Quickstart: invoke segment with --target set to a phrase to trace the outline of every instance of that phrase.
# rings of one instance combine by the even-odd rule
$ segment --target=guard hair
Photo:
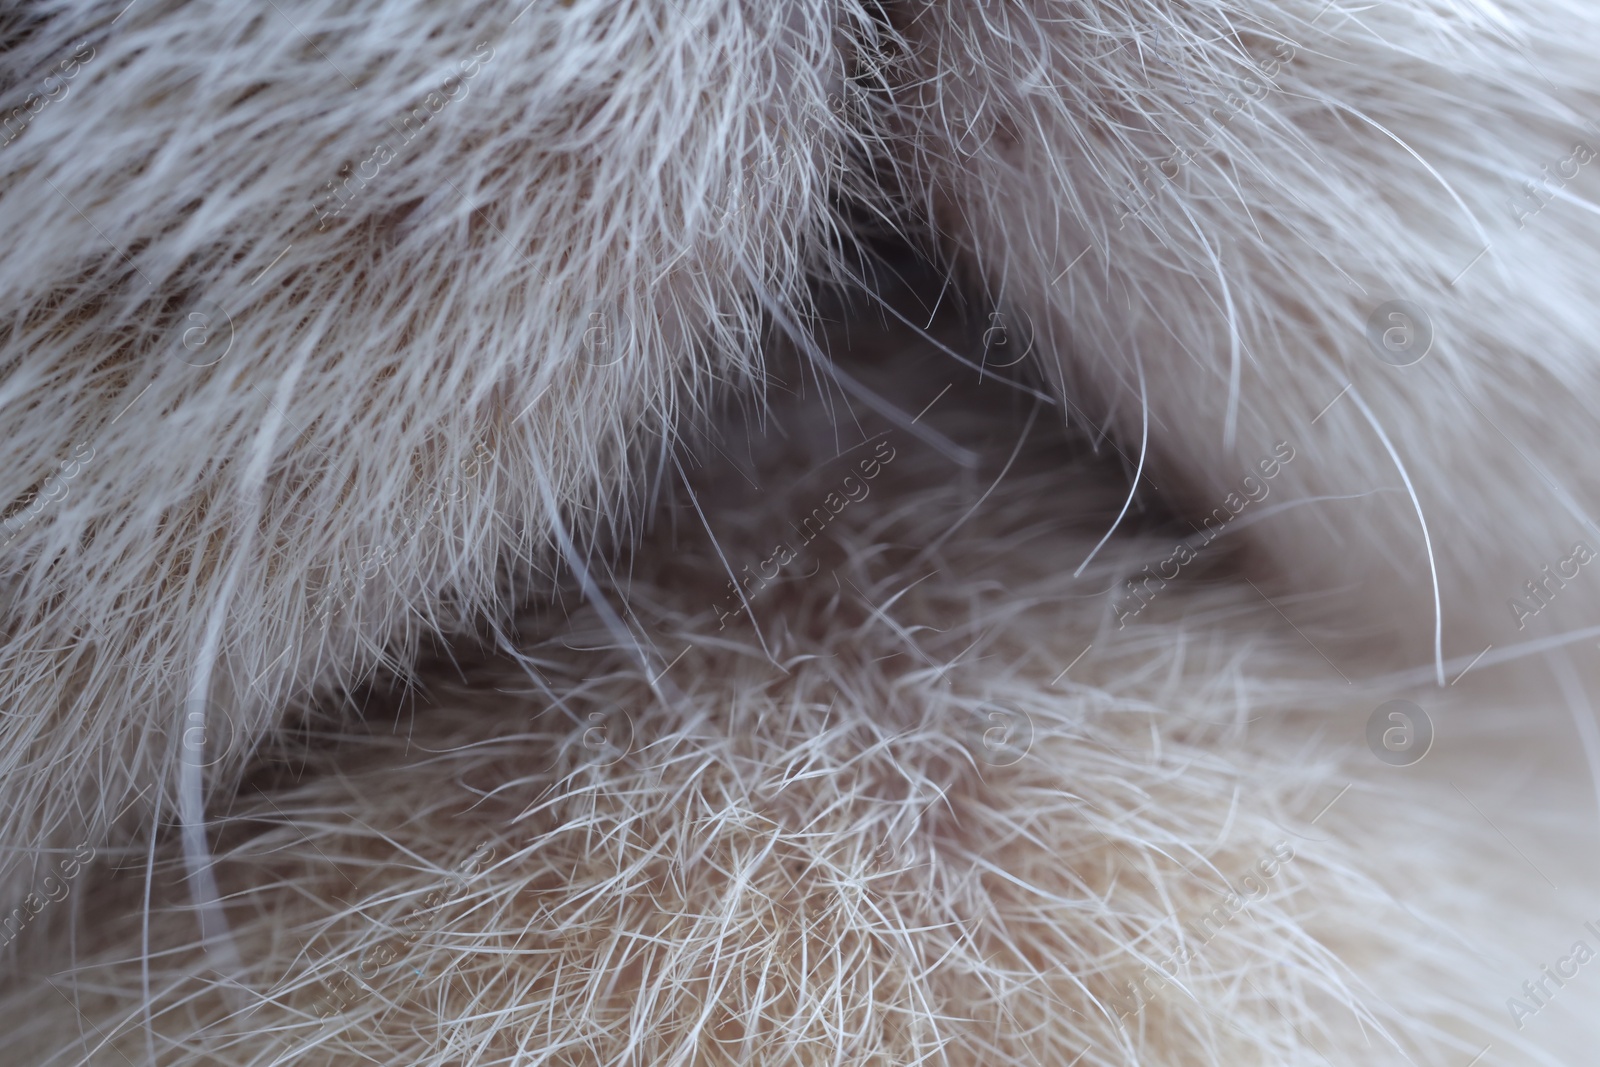
[[[1091,1066],[1587,1063],[1598,1031],[1564,964],[1600,946],[1589,850],[1600,793],[1589,561],[1600,552],[1600,470],[1588,461],[1600,371],[1587,352],[1600,296],[1600,214],[1594,199],[1600,20],[1571,0],[1108,0],[462,0],[26,1],[0,9],[0,504],[0,999],[12,1035],[0,1060],[35,1065],[1042,1064]]]
[[[768,307],[804,318],[807,282],[837,258],[835,203],[855,141],[842,114],[843,65],[834,37],[862,13],[839,3],[548,3],[286,2],[247,11],[229,3],[31,4],[11,25],[0,81],[22,124],[0,151],[0,224],[10,236],[0,275],[7,308],[0,340],[6,632],[0,656],[1,891],[17,897],[35,874],[37,850],[129,834],[177,809],[198,818],[202,788],[230,791],[248,751],[310,693],[347,692],[376,672],[405,671],[425,634],[456,632],[504,612],[555,563],[551,534],[559,513],[574,553],[598,538],[628,538],[631,512],[663,433],[703,402],[713,382],[752,382]]]
[[[971,270],[1013,339],[988,357],[1007,364],[1028,350],[1080,418],[1123,444],[1165,494],[1199,527],[1259,457],[1287,439],[1305,455],[1283,474],[1290,507],[1237,529],[1268,560],[1276,592],[1319,595],[1299,620],[1312,634],[1391,667],[1431,653],[1441,686],[1445,658],[1593,633],[1584,596],[1531,597],[1525,585],[1599,536],[1600,468],[1588,460],[1590,435],[1551,432],[1553,426],[1591,426],[1600,365],[1588,357],[1600,291],[1600,215],[1594,204],[1600,87],[1589,73],[1600,30],[1589,9],[1555,0],[1347,5],[1326,0],[1077,3],[1031,0],[979,6],[912,0],[898,6],[905,92],[887,106],[885,125],[901,130],[895,175],[915,212],[935,220],[939,243]]]
[[[1079,579],[1059,565],[1089,553],[1122,501],[1116,472],[1037,418],[1037,404],[967,375],[940,401],[949,368],[922,355],[860,370],[869,383],[922,382],[891,400],[933,406],[922,422],[987,459],[973,472],[870,412],[856,422],[779,364],[781,390],[756,424],[734,418],[697,442],[686,482],[635,552],[592,570],[600,597],[630,606],[629,631],[651,650],[644,666],[572,581],[518,615],[515,644],[487,657],[460,647],[432,667],[420,698],[374,695],[366,725],[316,716],[262,755],[246,790],[217,812],[216,871],[242,962],[224,974],[197,931],[180,851],[169,841],[147,867],[139,854],[80,905],[110,918],[72,967],[28,978],[6,1003],[22,1062],[252,1065],[637,1063],[1264,1064],[1467,1062],[1488,1044],[1541,1064],[1561,1062],[1523,1038],[1496,998],[1534,909],[1515,911],[1468,938],[1452,918],[1527,894],[1525,876],[1493,862],[1492,832],[1456,815],[1426,776],[1397,776],[1343,739],[1364,720],[1374,693],[1329,685],[1306,666],[1299,639],[1239,577],[1237,553],[1222,553],[1123,630],[1081,607],[1170,538],[1172,523],[1151,512],[1106,546]],[[740,574],[748,611],[733,613],[728,573]]]

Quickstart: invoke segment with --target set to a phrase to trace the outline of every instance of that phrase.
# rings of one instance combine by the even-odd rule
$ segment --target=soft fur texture
[[[518,619],[521,659],[433,666],[428,698],[356,733],[296,732],[219,818],[218,867],[242,964],[220,977],[198,945],[177,849],[157,855],[152,928],[144,935],[142,856],[82,906],[118,918],[70,973],[31,982],[14,1015],[48,1022],[25,1028],[27,1061],[282,1063],[1160,1063],[1465,1062],[1489,1043],[1546,1063],[1483,998],[1528,924],[1513,915],[1468,946],[1438,922],[1455,895],[1416,887],[1477,879],[1481,892],[1510,900],[1520,879],[1474,869],[1488,831],[1438,807],[1433,789],[1311,739],[1355,733],[1375,695],[1333,692],[1306,669],[1296,638],[1244,584],[1196,579],[1120,634],[1081,607],[1168,539],[1163,529],[1115,544],[1077,581],[1058,562],[1085,554],[1118,508],[1118,489],[1038,427],[1021,440],[992,428],[1028,407],[993,397],[987,411],[946,398],[923,421],[991,458],[974,479],[953,478],[951,459],[870,417],[843,427],[811,389],[810,403],[775,402],[762,426],[723,434],[682,500],[603,590],[657,653],[647,673],[572,587]],[[724,564],[770,558],[777,543],[797,551],[771,586],[749,592],[751,616],[716,628]],[[795,527],[842,484],[855,496],[809,547]],[[891,378],[927,380],[909,401],[931,401],[942,369],[925,361]],[[63,995],[96,1025],[62,1048]],[[1174,980],[1162,990],[1140,968],[1165,960]],[[161,950],[142,975],[142,937]],[[1130,982],[1154,990],[1139,1012]]]
[[[1577,144],[1596,146],[1593,17],[1552,4],[1109,3],[784,0],[463,4],[270,0],[264,7],[143,0],[132,6],[28,2],[0,12],[7,142],[0,148],[6,497],[0,899],[29,900],[74,845],[101,856],[9,948],[15,1063],[945,1063],[1220,1064],[1580,1062],[1596,1034],[1576,989],[1518,1020],[1505,1002],[1582,934],[1589,863],[1555,859],[1551,841],[1591,843],[1600,740],[1585,694],[1593,668],[1562,649],[1594,634],[1585,580],[1547,578],[1578,540],[1600,547],[1589,413],[1600,390],[1587,350],[1600,245]],[[1377,763],[1362,738],[1373,707],[1402,695],[1429,704],[1439,752],[1402,771]],[[1419,363],[1390,367],[1372,345],[1375,308],[1397,298],[1421,310],[1432,345]],[[907,297],[866,264],[887,235],[949,268]],[[819,333],[817,293],[877,292],[829,311]],[[1147,578],[1184,547],[1180,577]]]
[[[20,104],[60,59],[91,47],[68,90],[0,151],[0,221],[12,245],[0,282],[6,294],[3,468],[20,525],[5,532],[10,604],[0,706],[27,711],[3,721],[7,893],[32,876],[26,846],[106,834],[106,821],[142,793],[142,821],[175,805],[184,734],[203,723],[210,743],[198,762],[232,776],[251,744],[308,685],[348,686],[380,664],[405,665],[422,635],[507,609],[503,562],[544,548],[558,504],[575,546],[627,521],[620,506],[641,456],[675,413],[692,410],[710,380],[748,376],[756,353],[760,303],[792,308],[806,269],[821,263],[846,131],[826,98],[843,80],[833,39],[851,13],[831,5],[528,5],[353,4],[329,2],[243,9],[230,3],[110,5],[30,6],[4,62],[9,101]],[[63,495],[40,484],[81,447]],[[396,154],[378,168],[376,144]]]
[[[1559,598],[1532,624],[1506,602],[1581,539],[1596,544],[1600,482],[1589,456],[1600,366],[1588,356],[1600,286],[1600,217],[1588,201],[1595,173],[1573,158],[1575,144],[1600,148],[1600,86],[1586,78],[1600,35],[1592,13],[1558,4],[1386,4],[1354,11],[1313,0],[1262,4],[912,5],[903,18],[921,97],[897,110],[905,125],[906,180],[1012,309],[1013,324],[1084,416],[1111,434],[1198,523],[1277,440],[1293,440],[1306,456],[1284,474],[1292,506],[1251,535],[1293,592],[1321,592],[1319,613],[1348,635],[1354,622],[1383,618],[1382,641],[1408,655],[1433,648],[1437,621],[1444,617],[1443,655],[1470,653],[1595,622],[1582,596]],[[1420,342],[1389,366],[1369,344],[1369,316],[1390,300],[1408,300],[1426,316],[1432,351]]]

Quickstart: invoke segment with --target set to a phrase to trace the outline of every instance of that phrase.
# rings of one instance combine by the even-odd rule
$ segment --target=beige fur
[[[776,402],[762,428],[731,426],[691,480],[693,491],[603,586],[667,670],[646,675],[572,589],[518,618],[523,669],[503,658],[429,670],[431,693],[414,707],[376,701],[365,730],[294,733],[220,819],[217,868],[243,964],[222,976],[198,949],[184,889],[157,873],[148,1002],[140,972],[142,862],[78,906],[124,917],[100,929],[112,939],[53,981],[95,1024],[66,1055],[102,1062],[257,1064],[452,1063],[1323,1063],[1464,1063],[1488,1043],[1548,1063],[1489,1006],[1506,975],[1493,966],[1529,925],[1510,916],[1466,945],[1438,923],[1462,877],[1507,900],[1521,879],[1479,869],[1488,831],[1432,805],[1438,792],[1342,744],[1309,744],[1318,731],[1343,740],[1374,702],[1307,679],[1298,637],[1270,625],[1272,610],[1217,562],[1120,633],[1080,609],[1161,535],[1119,539],[1079,581],[1056,565],[1092,546],[1118,492],[1037,423],[1011,464],[996,450],[964,487],[945,457],[872,418],[839,430],[812,388],[810,402]],[[725,564],[766,557],[777,542],[798,547],[786,573],[752,598],[751,615],[717,632],[711,599]],[[924,419],[936,431],[976,448],[1009,404],[993,395],[985,408],[947,396]],[[883,443],[889,459],[809,547],[793,527]],[[15,1008],[36,1063],[63,1041],[59,994],[38,981]],[[896,401],[927,404],[950,371],[900,358],[882,382],[924,380]],[[1126,988],[1182,948],[1193,954],[1141,1008]],[[165,848],[156,869],[177,875],[178,853]],[[1398,846],[1419,833],[1430,838],[1425,854]]]
[[[1594,1043],[1592,968],[1551,979],[1587,938],[1600,745],[1592,704],[1591,524],[1594,270],[1592,15],[1565,4],[1243,2],[580,0],[432,5],[403,0],[271,0],[265,7],[141,0],[133,6],[32,2],[0,15],[0,217],[11,247],[0,263],[0,467],[10,479],[0,571],[0,904],[9,1062],[31,1064],[1036,1063],[1049,1064],[1584,1063]],[[1421,762],[1378,741],[1397,699],[1435,733]],[[1428,353],[1406,367],[1382,359],[1395,299]]]

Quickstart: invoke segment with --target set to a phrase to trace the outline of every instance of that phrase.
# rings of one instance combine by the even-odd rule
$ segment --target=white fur
[[[9,498],[0,679],[0,899],[29,900],[75,844],[103,856],[7,952],[16,1062],[527,1064],[541,1062],[1325,1063],[1566,1062],[1593,1043],[1579,982],[1519,1032],[1503,1001],[1580,934],[1589,868],[1544,846],[1587,831],[1600,752],[1583,660],[1550,650],[1591,636],[1584,570],[1521,627],[1506,602],[1595,529],[1590,411],[1600,387],[1585,348],[1598,293],[1592,165],[1547,186],[1548,206],[1512,211],[1517,183],[1593,136],[1595,23],[1575,5],[1402,2],[1358,10],[1311,1],[1098,4],[695,0],[450,4],[277,0],[262,7],[140,0],[133,6],[38,3],[1,27],[0,102],[31,114],[0,148],[2,462]],[[813,341],[813,287],[861,281],[853,240],[886,230],[953,263],[959,276],[917,292],[929,307],[966,295],[978,328],[929,343],[875,335],[859,306],[831,346]],[[1285,840],[1296,852],[1144,1008],[1118,1021],[1112,993],[1189,942],[1185,925]],[[1175,551],[1281,440],[1296,458],[1135,616],[1129,581]],[[1441,751],[1403,774],[1376,764],[1360,739],[1370,709],[1398,695],[1430,704]],[[1423,306],[1436,338],[1422,363],[1389,367],[1367,345],[1368,315],[1391,298]],[[310,1006],[331,965],[400,937],[404,956],[325,1025]],[[834,513],[791,574],[729,592],[819,505]],[[838,456],[883,431],[899,454],[847,508]],[[983,740],[995,724],[1027,727],[1028,754],[1001,767]],[[405,916],[441,880],[461,895],[426,929]],[[1270,83],[1249,107],[1227,99],[1281,45]],[[982,384],[905,348],[984,364]]]
[[[1593,201],[1597,168],[1569,161],[1576,141],[1600,151],[1600,87],[1588,75],[1600,30],[1587,7],[1557,3],[1399,3],[1355,10],[1327,0],[1075,6],[1032,1],[991,7],[916,3],[905,17],[914,100],[894,108],[903,132],[903,179],[926,199],[1067,395],[1071,417],[1109,431],[1133,452],[1149,419],[1148,476],[1198,523],[1273,442],[1290,439],[1306,454],[1285,476],[1299,502],[1249,537],[1274,565],[1277,589],[1323,595],[1297,621],[1349,635],[1355,622],[1383,618],[1383,643],[1411,662],[1420,654],[1469,658],[1491,641],[1503,650],[1595,622],[1582,594],[1565,594],[1533,623],[1507,605],[1579,539],[1600,550],[1600,468],[1590,461],[1593,399],[1600,384],[1592,352],[1592,309],[1600,303],[1600,216]],[[1431,319],[1432,350],[1415,366],[1389,366],[1368,345],[1368,315],[1394,299],[1413,302]],[[1521,180],[1561,174],[1564,160],[1577,177],[1547,184],[1548,209],[1513,211]]]
[[[792,308],[807,271],[824,265],[829,172],[838,172],[844,130],[826,95],[840,80],[836,5],[582,3],[559,5],[299,2],[248,9],[217,3],[74,6],[49,16],[5,58],[13,101],[86,40],[95,54],[0,155],[0,221],[12,251],[0,268],[7,305],[0,464],[17,504],[80,445],[93,454],[5,546],[8,639],[0,661],[0,745],[8,787],[0,799],[8,896],[29,876],[28,846],[108,833],[106,821],[142,794],[134,823],[172,810],[184,734],[204,721],[207,763],[230,775],[288,702],[409,663],[422,636],[506,610],[506,560],[544,554],[552,498],[569,510],[574,539],[627,534],[626,496],[642,476],[637,460],[680,408],[693,408],[709,381],[751,374],[762,301]],[[326,197],[348,163],[364,178],[380,140],[397,153],[336,215]],[[787,151],[781,182],[758,170],[793,130],[806,130],[811,154]],[[457,98],[426,120],[401,121],[454,75]],[[187,315],[219,317],[208,348]]]

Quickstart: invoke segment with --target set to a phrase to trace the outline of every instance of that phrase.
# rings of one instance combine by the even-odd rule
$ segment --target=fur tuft
[[[1467,1061],[1489,1043],[1553,1064],[1483,1004],[1504,981],[1493,965],[1519,921],[1468,947],[1443,923],[1457,878],[1502,881],[1479,868],[1486,842],[1465,820],[1428,814],[1429,786],[1305,738],[1352,728],[1352,696],[1298,675],[1296,637],[1266,638],[1269,607],[1239,582],[1194,581],[1119,635],[1086,619],[1080,602],[1149,553],[1160,532],[1115,539],[1080,580],[1055,565],[1087,552],[1117,505],[1117,488],[1035,428],[1002,479],[998,456],[973,481],[954,476],[947,457],[873,420],[835,440],[819,399],[769,410],[765,430],[723,435],[681,499],[603,595],[631,605],[630,624],[653,650],[648,674],[574,592],[522,615],[517,653],[437,671],[429,698],[366,731],[313,730],[280,751],[222,818],[216,865],[245,964],[223,977],[204,969],[185,892],[160,872],[148,954],[141,946],[138,872],[110,884],[90,906],[126,916],[106,945],[54,981],[91,1023],[81,1040],[44,982],[10,1003],[34,1063],[144,1061],[157,1064],[843,1063],[1384,1063]],[[758,560],[748,616],[715,630],[726,561]],[[996,418],[948,398],[928,419],[936,431],[975,448]],[[1382,871],[1366,855],[1396,806],[1430,846],[1410,856],[1391,839]],[[835,516],[811,543],[795,527],[814,502]],[[778,543],[795,555],[771,576]],[[148,1013],[139,961],[149,957]],[[179,872],[170,848],[156,870]]]
[[[197,769],[227,782],[287,704],[410,665],[422,638],[504,613],[508,594],[545,565],[553,501],[579,543],[627,536],[642,454],[717,381],[751,380],[765,305],[800,314],[807,277],[829,269],[836,227],[828,201],[852,142],[842,116],[837,4],[453,4],[304,1],[247,10],[221,3],[72,6],[40,16],[2,61],[7,105],[25,105],[62,58],[80,57],[66,86],[0,149],[0,221],[12,249],[0,266],[8,310],[0,343],[0,468],[8,479],[4,563],[7,639],[0,654],[2,772],[0,889],[12,896],[33,875],[32,848],[97,837],[199,807]]]

